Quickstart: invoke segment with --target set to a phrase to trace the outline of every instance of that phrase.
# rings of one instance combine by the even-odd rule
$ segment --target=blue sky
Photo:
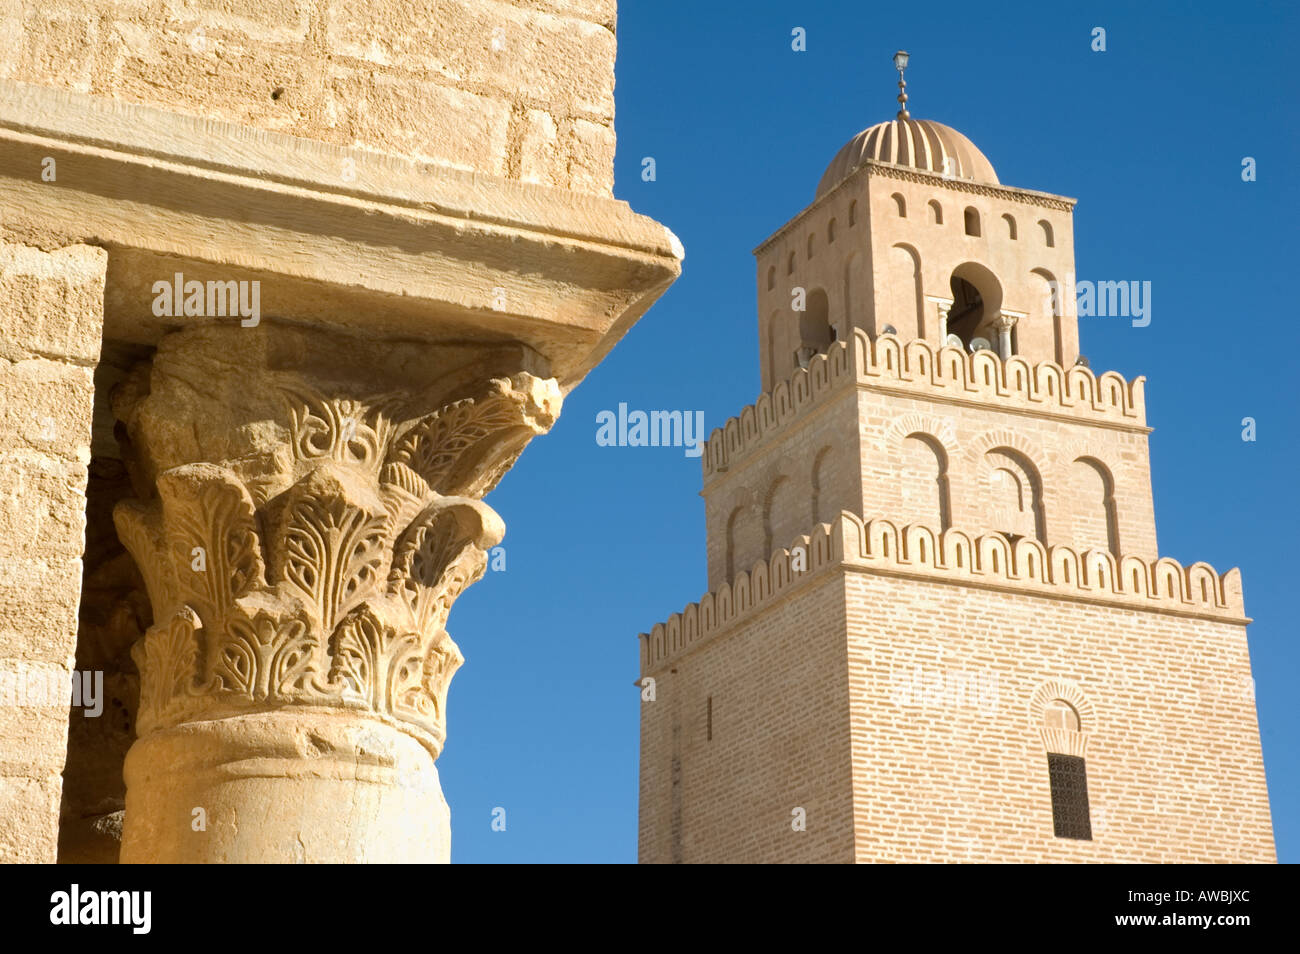
[[[1153,318],[1145,329],[1112,319],[1081,319],[1081,341],[1094,369],[1145,375],[1158,534],[1162,555],[1243,570],[1260,725],[1280,861],[1299,861],[1300,724],[1293,703],[1300,652],[1293,621],[1299,352],[1295,275],[1300,76],[1291,49],[1298,26],[1293,6],[1274,3],[1015,4],[905,3],[629,2],[620,3],[618,27],[616,196],[672,228],[687,248],[684,275],[573,394],[552,434],[535,441],[488,501],[507,521],[506,571],[490,573],[459,598],[448,625],[468,660],[450,687],[448,745],[438,764],[452,812],[453,860],[460,862],[635,862],[638,748],[637,634],[698,598],[706,589],[700,463],[674,448],[598,448],[594,416],[625,401],[630,408],[701,410],[711,431],[759,392],[753,248],[809,202],[826,164],[847,138],[896,111],[892,52],[906,47],[911,115],[954,125],[982,148],[1006,184],[1076,197],[1075,242],[1078,278],[1151,280]],[[792,28],[807,30],[807,52],[790,50]],[[1257,159],[1258,181],[1240,179],[1245,155]],[[1243,443],[1241,419],[1257,419],[1257,441]],[[1091,31],[1106,29],[1107,52],[1091,51]],[[644,156],[656,159],[657,181],[641,181]],[[506,831],[490,828],[496,807],[506,808]]]

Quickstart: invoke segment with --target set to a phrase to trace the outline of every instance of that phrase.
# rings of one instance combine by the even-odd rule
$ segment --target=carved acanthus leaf
[[[229,469],[208,464],[192,464],[174,468],[160,475],[157,484],[167,538],[170,565],[174,568],[181,601],[194,606],[209,626],[217,626],[238,599],[266,582],[253,500],[239,478]]]
[[[554,379],[542,380],[524,372],[511,378],[491,379],[484,394],[454,403],[420,419],[399,436],[386,462],[403,464],[422,477],[435,492],[448,495],[484,496],[510,467],[532,437],[548,430],[558,416],[561,399]]]
[[[399,596],[409,612],[412,624],[423,634],[442,628],[455,600],[464,589],[483,574],[486,564],[486,551],[501,540],[505,529],[496,513],[479,501],[466,498],[448,497],[437,499],[424,510],[399,537],[394,547],[392,567],[389,574],[389,592]]]
[[[332,466],[318,467],[292,487],[273,506],[271,545],[273,581],[286,584],[315,608],[323,633],[330,633],[338,621],[374,591],[386,575],[390,555],[388,510],[373,490]]]
[[[305,700],[318,685],[316,677],[316,638],[312,635],[309,621],[303,618],[281,617],[262,610],[252,618],[238,617],[231,620],[225,638],[213,647],[213,677],[220,688],[245,696],[252,702]]]
[[[365,401],[352,398],[328,398],[301,384],[282,384],[281,389],[290,405],[291,447],[296,459],[302,462],[330,461],[357,466],[374,476],[377,472],[395,429],[392,413],[403,403],[400,395],[390,394],[368,397]]]
[[[199,647],[197,635],[202,623],[196,613],[189,607],[184,607],[169,619],[150,628],[143,639],[132,648],[132,657],[141,675],[140,702],[137,720],[138,732],[142,734],[168,723],[172,712],[203,692],[196,682],[199,669]]]

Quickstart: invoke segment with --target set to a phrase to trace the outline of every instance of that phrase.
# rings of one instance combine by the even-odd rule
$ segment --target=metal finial
[[[906,92],[906,83],[904,77],[904,72],[908,64],[909,56],[908,51],[898,50],[893,57],[893,63],[899,74],[899,94],[897,98],[900,108],[897,114],[897,119],[909,119],[910,115],[906,106],[908,99]]]

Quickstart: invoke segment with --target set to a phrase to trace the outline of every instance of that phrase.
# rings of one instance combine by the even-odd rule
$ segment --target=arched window
[[[897,211],[898,217],[906,217],[906,203],[904,197],[898,193],[894,193],[891,197],[895,203]]]
[[[724,572],[726,581],[734,581],[735,573],[735,567],[737,536],[737,530],[742,514],[742,508],[737,506],[728,517],[725,527],[725,567]]]
[[[1091,841],[1090,809],[1087,786],[1086,762],[1084,756],[1053,750],[1065,748],[1083,752],[1082,745],[1072,741],[1082,733],[1078,711],[1065,700],[1057,698],[1047,702],[1043,712],[1043,734],[1046,739],[1058,741],[1050,742],[1047,754],[1052,805],[1054,837]]]
[[[943,225],[943,214],[941,204],[936,200],[929,200],[928,205],[930,210],[933,224]]]
[[[807,258],[810,259],[814,256],[814,234],[809,234],[807,238]]]
[[[836,221],[833,217],[829,222],[827,228],[827,240],[828,244],[835,242]]]
[[[788,257],[787,266],[787,274],[790,275],[794,274],[796,257],[794,252],[791,252]]]
[[[1050,248],[1054,247],[1054,239],[1053,230],[1051,224],[1045,220],[1040,220],[1038,224],[1043,234],[1045,246]]]
[[[1072,543],[1079,552],[1092,548],[1105,549],[1117,557],[1121,556],[1113,478],[1109,469],[1100,461],[1090,457],[1079,457],[1069,467],[1069,485],[1073,523]]]
[[[857,204],[856,199],[850,202],[849,211],[849,222],[850,228],[856,224],[856,214]]]
[[[776,271],[774,266],[770,266],[767,273],[767,290],[773,290],[775,286],[775,279]]]
[[[1017,240],[1017,227],[1015,219],[1011,214],[1004,214],[1002,217],[1007,226],[1008,236],[1011,240]]]
[[[791,523],[803,524],[801,516],[793,512],[796,508],[797,496],[793,482],[784,476],[778,476],[770,486],[764,499],[762,516],[763,526],[763,547],[761,558],[768,559],[775,548],[778,534],[784,535]]]
[[[814,524],[824,522],[829,518],[829,514],[823,514],[826,493],[830,489],[828,485],[828,478],[831,471],[831,463],[832,447],[828,446],[822,448],[815,457],[812,469],[811,480],[812,489],[811,504],[812,520]]]
[[[1017,451],[1007,447],[999,447],[986,452],[984,459],[985,468],[985,513],[990,525],[1014,538],[1027,537],[1046,544],[1045,521],[1042,482],[1038,469]]]
[[[964,212],[965,233],[970,236],[980,237],[981,233],[981,227],[979,213],[974,207],[967,207]]]
[[[800,347],[796,357],[799,366],[806,368],[808,363],[815,354],[825,352],[836,337],[835,332],[829,321],[829,301],[826,292],[821,289],[814,289],[808,294],[805,311],[800,315]]]
[[[900,447],[896,479],[901,497],[896,506],[896,514],[901,524],[918,524],[937,531],[945,531],[950,527],[947,455],[941,443],[929,433],[913,432],[905,437]]]

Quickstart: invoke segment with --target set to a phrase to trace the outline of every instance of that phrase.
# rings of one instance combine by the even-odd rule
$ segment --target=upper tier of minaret
[[[1031,362],[1052,361],[1067,368],[1080,360],[1074,296],[1062,290],[1073,288],[1073,198],[1002,185],[991,161],[967,136],[945,124],[909,116],[904,92],[897,117],[859,131],[835,154],[818,183],[813,202],[756,248],[762,385],[767,392],[835,341],[847,340],[854,328],[872,336],[894,332],[903,342],[920,337],[936,348],[953,344],[967,350],[990,349],[1004,358],[1019,354]]]

